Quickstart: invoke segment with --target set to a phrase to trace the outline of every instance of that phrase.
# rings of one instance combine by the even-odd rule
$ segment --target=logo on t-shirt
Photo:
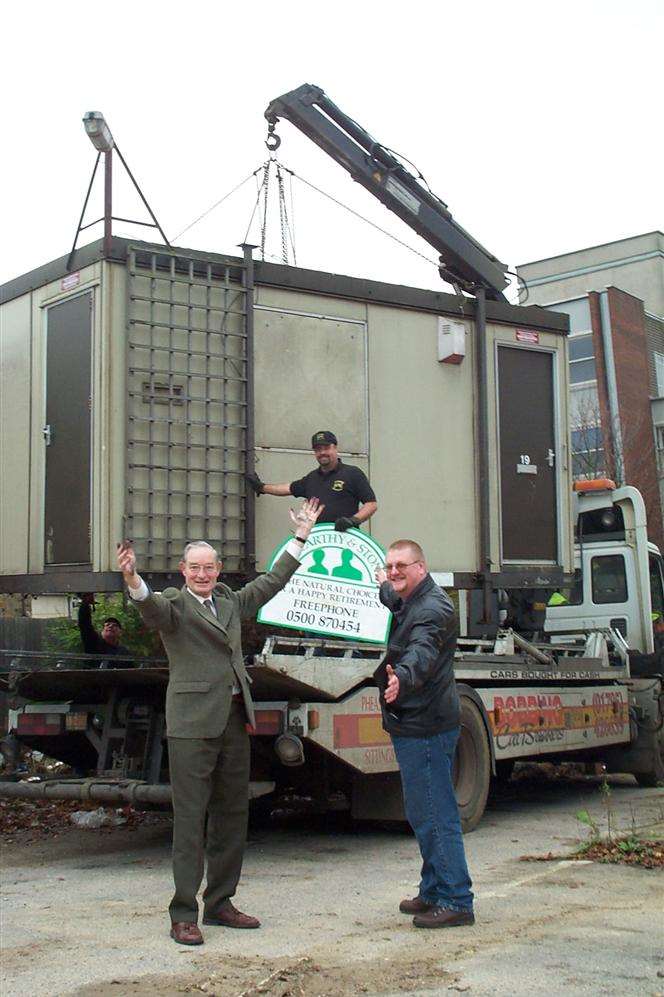
[[[345,483],[342,479],[337,479],[332,482],[331,488],[335,491],[342,491],[344,487]]]

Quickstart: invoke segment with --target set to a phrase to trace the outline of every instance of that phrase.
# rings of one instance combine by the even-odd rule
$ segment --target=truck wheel
[[[464,833],[471,831],[477,826],[485,809],[490,783],[491,770],[490,751],[485,727],[479,709],[469,698],[462,696],[460,700],[461,706],[460,734],[456,752],[453,777],[462,826]]]
[[[664,741],[658,743],[657,739],[651,755],[652,767],[649,771],[643,771],[634,773],[636,779],[639,786],[646,787],[655,787],[664,783]]]

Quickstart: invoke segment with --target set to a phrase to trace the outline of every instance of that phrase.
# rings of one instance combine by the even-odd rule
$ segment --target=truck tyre
[[[477,826],[485,809],[491,777],[491,757],[486,729],[479,709],[469,698],[462,696],[460,700],[461,708],[460,734],[456,752],[453,777],[462,826],[464,833],[471,831]]]
[[[660,741],[655,737],[655,745],[651,754],[652,768],[647,771],[634,772],[638,785],[644,787],[655,787],[664,783],[664,741]]]

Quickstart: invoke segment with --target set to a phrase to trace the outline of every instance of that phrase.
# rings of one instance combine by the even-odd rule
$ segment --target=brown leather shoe
[[[190,922],[173,922],[171,928],[170,935],[177,943],[185,945],[199,945],[205,943],[202,934],[196,923]]]
[[[474,915],[472,910],[466,911],[462,911],[436,906],[423,913],[415,915],[413,919],[413,926],[420,928],[441,928],[459,926],[469,926],[475,923]]]
[[[223,926],[242,929],[254,929],[260,927],[260,921],[256,918],[245,914],[236,909],[233,905],[230,900],[224,900],[215,911],[204,915],[203,919],[203,923],[207,925],[212,925]]]
[[[400,902],[399,907],[399,911],[405,914],[414,915],[424,913],[432,909],[434,905],[427,902],[418,895],[418,896],[412,899],[405,899]]]

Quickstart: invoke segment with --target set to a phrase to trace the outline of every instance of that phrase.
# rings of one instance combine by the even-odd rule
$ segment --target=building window
[[[601,426],[597,425],[585,425],[571,431],[573,474],[574,479],[590,479],[604,476],[606,472],[604,447]]]
[[[655,435],[656,453],[657,465],[660,478],[664,477],[664,426],[655,426]]]
[[[664,397],[664,354],[657,352],[653,352],[653,354],[655,365],[655,369],[657,392],[658,397]]]
[[[568,301],[544,305],[547,309],[568,314],[570,321],[570,331],[571,335],[588,332],[592,330],[589,301],[586,295],[582,298],[574,299]]]
[[[592,334],[574,335],[569,338],[569,354],[570,380],[571,384],[590,382],[596,380],[596,372],[593,347]]]
[[[572,472],[574,480],[602,477],[606,476],[606,464],[600,411],[596,383],[572,385],[570,393],[570,409]]]
[[[589,298],[585,297],[546,305],[548,309],[567,314],[570,322],[570,335],[568,340],[569,358],[571,445],[572,456],[572,472],[575,479],[588,479],[606,476],[606,463],[597,385],[597,375],[595,361]]]

